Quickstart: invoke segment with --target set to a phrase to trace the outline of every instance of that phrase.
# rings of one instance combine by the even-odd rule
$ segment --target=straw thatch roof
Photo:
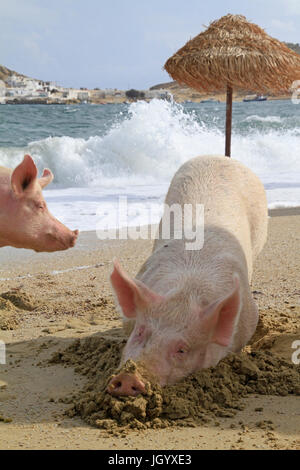
[[[300,78],[300,56],[281,42],[267,35],[263,29],[256,25],[247,21],[244,16],[229,14],[210,24],[206,30],[190,41],[170,58],[169,58],[164,67],[171,77],[178,82],[183,83],[201,92],[225,91],[228,85],[233,88],[238,88],[256,92],[279,92],[288,91],[293,81]]]

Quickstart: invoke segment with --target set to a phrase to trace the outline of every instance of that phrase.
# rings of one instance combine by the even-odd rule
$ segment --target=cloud
[[[251,0],[254,2],[266,8],[274,14],[274,12],[279,12],[277,13],[281,16],[296,16],[300,15],[300,1],[298,0],[264,0],[264,3],[260,0]]]
[[[296,15],[300,15],[300,1],[298,0],[282,0],[283,9],[288,11],[289,14]]]
[[[44,74],[43,67],[50,69],[55,63],[55,56],[51,57],[52,52],[49,46],[51,36],[57,22],[57,11],[45,3],[35,0],[0,0],[1,5],[0,26],[0,51],[2,64],[19,72],[40,78],[39,75]]]
[[[173,50],[174,52],[180,47],[188,41],[191,37],[190,33],[185,32],[169,31],[150,31],[145,33],[145,39],[147,43],[152,43],[158,44],[160,48],[163,48],[164,46],[171,51]]]
[[[45,2],[43,5],[35,0],[1,0],[1,22],[4,26],[7,21],[19,22],[29,24],[36,24],[37,22],[41,24],[48,24],[56,19],[56,14],[55,9],[51,9]]]
[[[295,32],[296,30],[296,28],[293,21],[284,21],[277,19],[272,19],[271,22],[271,26],[277,30],[286,32]]]
[[[23,46],[28,55],[35,61],[39,62],[40,65],[53,65],[54,61],[50,56],[48,52],[45,48],[40,45],[42,39],[39,34],[33,32],[33,33],[29,34],[23,38]]]
[[[172,53],[179,49],[181,47],[187,42],[206,29],[207,26],[197,24],[196,26],[193,24],[189,24],[187,28],[186,22],[173,22],[168,25],[166,20],[164,25],[159,28],[157,27],[158,25],[154,23],[155,27],[148,30],[144,32],[144,39],[147,45],[151,44],[155,44],[161,50],[166,50]]]

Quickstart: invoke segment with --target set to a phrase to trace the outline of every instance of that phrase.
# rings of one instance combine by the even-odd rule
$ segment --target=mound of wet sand
[[[292,362],[292,356],[294,351],[296,356],[296,349],[299,349],[300,339],[300,328],[294,333],[285,333],[284,335],[276,333],[272,333],[268,334],[255,343],[253,346],[256,350],[272,351],[272,353],[278,355],[283,358],[288,362]],[[300,356],[298,353],[297,357]]]
[[[18,324],[15,306],[8,300],[4,299],[5,298],[0,297],[0,330],[10,330],[15,328]]]
[[[260,309],[259,314],[259,319],[257,327],[255,332],[250,342],[252,345],[261,339],[268,335],[272,333],[284,333],[284,336],[287,332],[290,333],[299,332],[299,322],[300,308],[295,306],[290,306],[290,308],[284,311],[284,309],[276,309],[272,308]]]
[[[135,397],[113,397],[106,392],[106,387],[111,376],[116,373],[125,341],[102,337],[93,337],[73,343],[66,351],[54,354],[51,362],[68,364],[74,366],[76,371],[87,376],[87,383],[84,389],[64,401],[72,406],[66,413],[70,416],[79,415],[88,423],[104,430],[110,434],[126,433],[131,429],[163,428],[171,426],[194,426],[212,421],[215,422],[217,417],[233,417],[236,411],[243,408],[241,398],[250,394],[273,395],[285,396],[289,394],[300,395],[300,366],[293,365],[269,351],[262,350],[229,355],[214,368],[207,369],[190,376],[178,384],[162,388],[157,385],[148,384],[146,394]],[[133,371],[138,367],[134,362],[128,361],[124,368]]]
[[[36,307],[35,303],[36,304],[35,300],[32,295],[30,295],[23,291],[18,290],[14,291],[9,291],[1,294],[1,297],[6,300],[10,301],[14,306],[22,310],[33,311]]]
[[[25,292],[19,290],[17,291],[11,291],[5,292],[0,295],[0,330],[12,330],[16,328],[19,324],[19,318],[21,311],[33,311],[36,307],[34,298],[30,296]]]

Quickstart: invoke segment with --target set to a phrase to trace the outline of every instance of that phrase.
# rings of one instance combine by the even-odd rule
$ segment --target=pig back
[[[249,278],[251,280],[253,262],[265,243],[267,234],[267,204],[265,192],[263,185],[257,176],[249,169],[241,163],[231,158],[220,156],[199,156],[185,163],[174,176],[167,194],[165,202],[168,206],[189,204],[193,206],[194,217],[196,204],[202,204],[204,208],[204,219],[205,227],[211,225],[223,228],[235,237],[242,247],[247,261]],[[165,240],[157,239],[154,246],[154,251],[162,246]]]

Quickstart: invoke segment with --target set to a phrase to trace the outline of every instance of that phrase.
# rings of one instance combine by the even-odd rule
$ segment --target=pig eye
[[[188,350],[184,348],[180,348],[176,351],[176,355],[181,358],[182,357],[188,353]]]
[[[175,356],[179,359],[183,358],[188,352],[189,351],[187,347],[183,345],[184,346],[178,346],[175,350]]]
[[[182,354],[187,353],[185,352],[187,351],[182,348],[181,348],[177,350],[177,354]]]

